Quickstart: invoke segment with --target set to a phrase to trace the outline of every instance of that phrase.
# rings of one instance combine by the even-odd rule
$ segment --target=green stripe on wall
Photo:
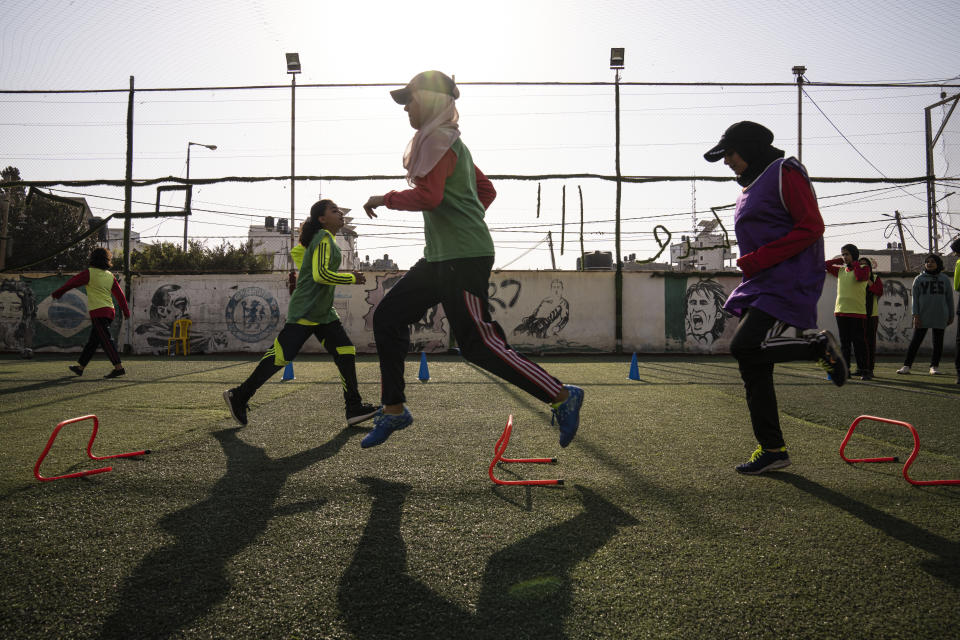
[[[686,336],[685,323],[685,313],[684,302],[687,285],[688,277],[672,277],[666,276],[664,284],[664,321],[666,344],[667,349],[674,348],[682,348]]]

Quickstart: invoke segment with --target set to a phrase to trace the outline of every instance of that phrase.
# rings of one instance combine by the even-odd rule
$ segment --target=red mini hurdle
[[[488,473],[491,480],[495,483],[501,485],[524,485],[528,486],[535,485],[563,485],[563,479],[521,480],[500,480],[494,476],[494,468],[499,462],[508,463],[557,464],[557,458],[507,458],[503,456],[511,436],[514,416],[510,415],[503,432],[495,445],[495,455],[489,466]]]
[[[42,476],[39,471],[42,462],[47,455],[61,429],[69,424],[87,420],[93,420],[93,427],[86,451],[89,458],[95,460],[103,460],[115,458],[126,458],[149,454],[151,450],[147,450],[103,456],[95,456],[92,452],[92,447],[98,432],[98,417],[91,414],[63,421],[56,426],[34,468],[34,476],[41,481],[51,481],[60,479],[81,477],[113,471],[111,466],[50,477]]]
[[[930,480],[920,481],[911,479],[907,471],[918,455],[920,447],[919,437],[917,431],[911,424],[901,421],[866,415],[861,415],[853,421],[840,447],[839,453],[842,459],[849,463],[863,462],[867,463],[876,462],[899,462],[898,457],[859,458],[855,459],[847,458],[844,454],[844,450],[850,439],[855,429],[861,421],[867,420],[903,426],[912,432],[914,443],[914,447],[902,470],[902,474],[905,480],[914,485],[920,486],[935,485],[960,485],[960,479],[952,480]]]

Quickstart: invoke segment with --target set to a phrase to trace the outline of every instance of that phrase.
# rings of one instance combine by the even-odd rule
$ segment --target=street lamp
[[[291,164],[290,177],[290,245],[291,251],[295,244],[295,167],[295,99],[296,77],[301,71],[301,66],[298,53],[286,53],[287,72],[291,77],[291,151],[290,160]]]
[[[802,163],[802,100],[804,77],[806,71],[806,67],[801,65],[792,66],[792,73],[796,76],[796,80],[798,88],[798,101],[797,124],[798,137],[797,148],[797,160]]]
[[[190,150],[191,146],[199,146],[204,147],[210,150],[216,150],[218,145],[209,145],[192,142],[188,142],[186,164],[186,179],[188,182],[188,188],[193,189],[189,186],[190,172]],[[186,252],[188,248],[188,223],[190,211],[185,211],[184,218],[184,226],[183,251]]]

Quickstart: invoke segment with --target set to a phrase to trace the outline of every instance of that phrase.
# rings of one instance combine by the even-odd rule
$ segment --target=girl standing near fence
[[[867,368],[861,377],[862,380],[869,380],[873,379],[873,373],[876,360],[876,349],[879,324],[879,299],[883,294],[883,281],[873,272],[873,267],[870,258],[859,258],[859,265],[869,273],[868,284],[866,292],[866,340]]]
[[[903,366],[897,370],[897,374],[909,374],[919,348],[925,337],[928,329],[932,329],[933,337],[933,350],[929,372],[932,376],[939,374],[939,365],[942,353],[945,328],[953,322],[954,307],[953,284],[948,276],[942,273],[944,267],[942,259],[939,255],[931,254],[925,258],[923,272],[913,281],[913,334]]]

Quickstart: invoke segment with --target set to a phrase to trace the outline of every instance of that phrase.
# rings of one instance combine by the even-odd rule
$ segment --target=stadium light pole
[[[192,142],[188,142],[187,148],[186,169],[186,179],[188,183],[188,188],[193,189],[189,186],[190,172],[190,154],[191,146],[199,146],[204,147],[210,150],[216,150],[218,145],[210,145]],[[190,211],[185,211],[184,216],[184,226],[183,251],[186,252],[188,248],[188,223]]]
[[[621,200],[622,190],[620,156],[620,72],[624,67],[624,48],[611,48],[610,59],[610,69],[615,70],[615,162],[616,184],[615,221],[615,253],[614,258],[616,267],[615,280],[615,352],[619,354],[623,352],[623,329],[622,325],[623,307],[623,278],[621,252]]]
[[[291,78],[291,150],[290,161],[291,165],[290,176],[290,249],[292,250],[295,245],[295,235],[296,231],[295,220],[295,111],[295,101],[296,75],[301,72],[301,65],[298,53],[286,53],[287,72]],[[291,260],[292,267],[292,258],[288,258]]]
[[[802,100],[804,77],[807,67],[800,65],[792,67],[792,71],[796,78],[798,89],[797,136],[797,160],[802,163]]]

